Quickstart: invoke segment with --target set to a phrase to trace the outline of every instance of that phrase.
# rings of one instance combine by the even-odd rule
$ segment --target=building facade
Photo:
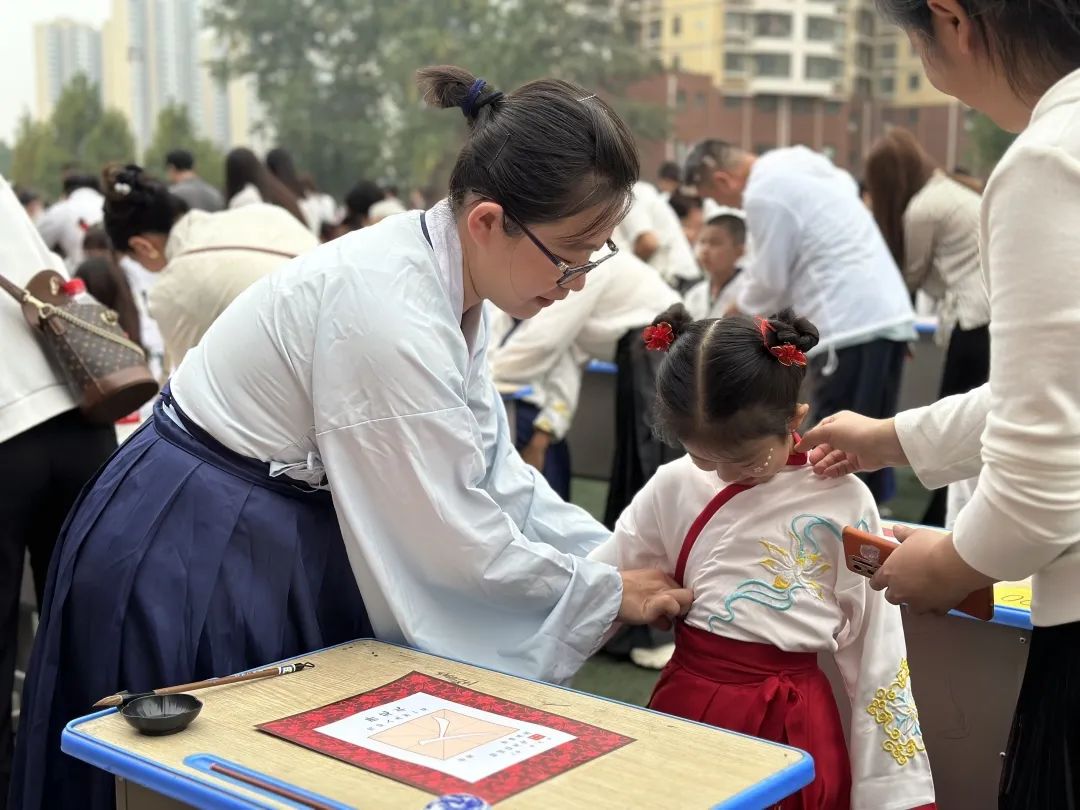
[[[666,105],[673,111],[674,131],[666,144],[643,144],[646,172],[665,159],[681,159],[689,147],[701,137],[720,137],[760,153],[776,147],[803,144],[827,154],[838,164],[858,174],[865,155],[887,126],[910,126],[939,163],[951,169],[963,158],[967,120],[960,105],[931,88],[905,35],[881,21],[869,0],[645,0],[641,4],[642,45],[659,58],[668,75],[643,82],[633,89],[636,97]]]
[[[102,82],[102,41],[100,32],[88,25],[65,19],[60,19],[34,25],[35,49],[36,101],[35,112],[39,120],[49,116],[64,87],[78,74],[83,74],[100,89]]]
[[[251,79],[238,79],[225,83],[213,77],[209,63],[220,55],[211,35],[201,29],[198,0],[113,0],[111,17],[104,26],[104,103],[125,113],[131,125],[138,149],[145,149],[152,139],[157,118],[162,109],[172,104],[186,105],[196,131],[222,148],[237,144],[263,147],[256,130],[259,114]]]

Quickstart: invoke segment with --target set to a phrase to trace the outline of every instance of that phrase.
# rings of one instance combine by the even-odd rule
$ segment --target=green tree
[[[185,149],[191,152],[194,158],[196,171],[207,182],[220,188],[223,184],[224,172],[224,157],[219,149],[209,140],[198,136],[186,106],[174,103],[164,108],[159,112],[152,141],[146,150],[143,160],[144,167],[150,172],[160,175],[165,171],[165,160],[167,153],[175,149]]]
[[[214,0],[206,15],[207,22],[230,45],[229,56],[217,65],[221,76],[255,75],[268,123],[280,143],[290,148],[299,166],[313,173],[324,188],[340,193],[360,177],[385,178],[420,186],[442,181],[460,144],[461,120],[424,109],[413,81],[416,69],[428,64],[457,63],[507,89],[546,74],[573,80],[617,100],[627,84],[656,68],[641,48],[629,0],[578,0],[573,3],[553,3],[548,0],[465,0],[374,2],[367,0],[336,0],[316,3],[287,0]],[[667,124],[664,111],[627,104],[636,122],[663,131]]]
[[[32,188],[49,197],[55,198],[59,195],[61,188],[61,170],[64,164],[68,162],[68,157],[58,145],[50,122],[34,122],[28,114],[24,114],[18,124],[15,143],[12,154],[11,182]]]
[[[118,111],[110,109],[105,111],[86,135],[80,144],[81,162],[87,167],[96,170],[110,162],[131,162],[135,160],[136,150],[134,139],[124,115]]]
[[[12,147],[4,140],[0,140],[0,174],[6,177],[10,175],[12,160]]]
[[[100,121],[103,111],[98,87],[89,80],[86,75],[80,73],[73,77],[62,90],[53,110],[51,121],[58,148],[80,165],[88,162],[84,153],[84,144],[88,135]]]
[[[969,150],[972,169],[975,174],[984,177],[988,176],[1017,136],[1002,130],[990,119],[981,113],[973,113],[971,128],[971,140]]]

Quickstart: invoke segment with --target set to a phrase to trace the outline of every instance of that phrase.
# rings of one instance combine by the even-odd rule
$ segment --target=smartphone
[[[873,576],[889,556],[901,544],[895,541],[873,535],[847,526],[842,533],[844,552],[848,569],[855,573],[868,578]],[[988,587],[974,592],[964,599],[954,610],[984,621],[993,619],[994,606],[993,589]]]

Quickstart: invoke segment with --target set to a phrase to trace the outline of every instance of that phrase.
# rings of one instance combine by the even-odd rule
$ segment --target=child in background
[[[710,218],[702,230],[697,245],[698,259],[706,277],[687,292],[685,298],[686,308],[695,319],[722,317],[735,308],[740,285],[739,275],[740,271],[739,264],[746,252],[746,224],[744,215],[735,209],[726,209]]]
[[[691,611],[676,628],[675,654],[662,674],[649,704],[652,709],[805,749],[815,758],[816,781],[780,805],[785,810],[902,810],[934,806],[934,789],[912,693],[900,610],[870,588],[868,580],[846,569],[840,533],[847,524],[881,535],[880,519],[869,489],[854,476],[828,480],[815,476],[804,455],[794,453],[795,433],[809,409],[797,399],[805,375],[806,353],[818,343],[817,329],[788,310],[765,320],[742,316],[695,321],[677,304],[645,331],[649,348],[668,350],[657,379],[656,422],[661,435],[684,445],[688,455],[659,469],[619,520],[612,538],[590,555],[625,569],[651,567],[667,572],[695,594]],[[834,654],[852,706],[849,752],[830,684],[816,662],[821,651]]]

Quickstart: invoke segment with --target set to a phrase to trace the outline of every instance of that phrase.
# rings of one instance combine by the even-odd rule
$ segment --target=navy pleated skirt
[[[15,810],[113,810],[113,776],[61,753],[60,736],[66,722],[90,712],[94,701],[123,689],[138,691],[233,673],[373,633],[352,574],[329,492],[307,492],[283,480],[269,479],[267,465],[232,453],[185,418],[186,431],[171,420],[158,403],[153,418],[114,454],[80,496],[61,534],[53,559],[23,699],[9,807]]]

